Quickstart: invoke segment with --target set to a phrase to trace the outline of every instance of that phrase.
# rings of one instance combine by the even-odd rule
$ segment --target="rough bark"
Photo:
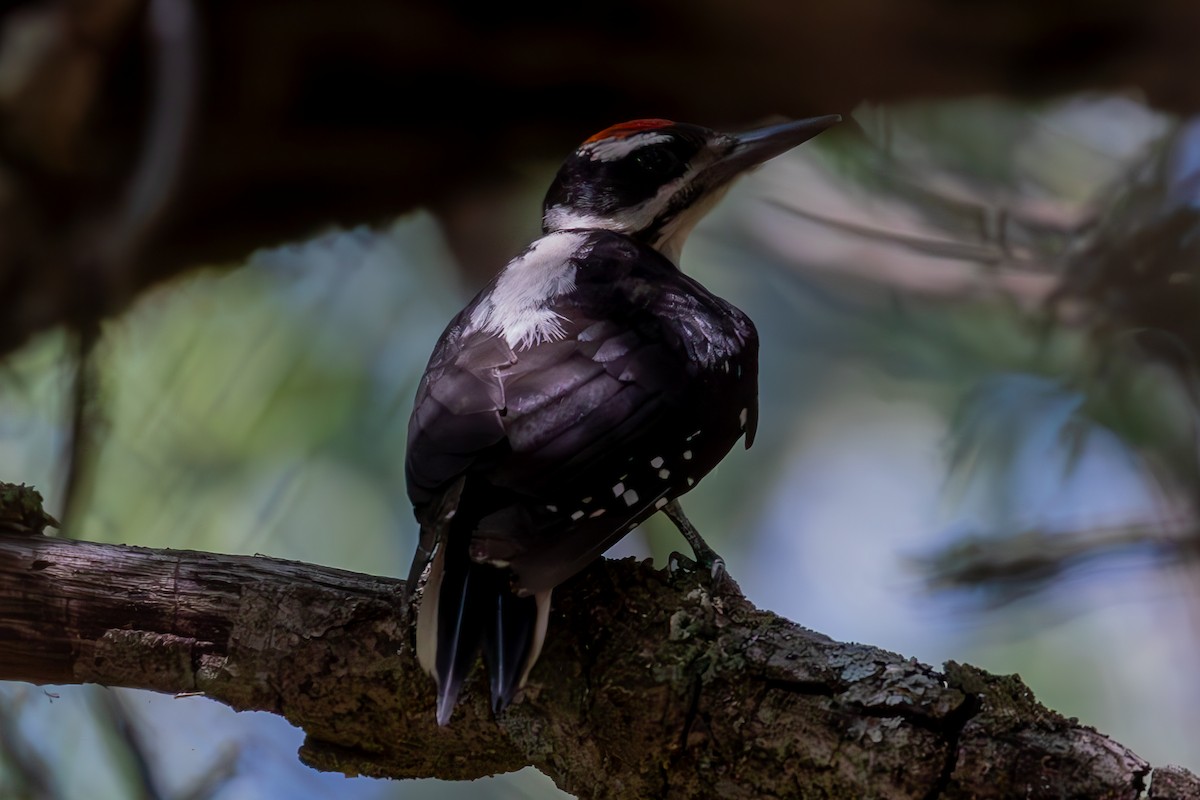
[[[484,676],[478,671],[449,727],[436,728],[431,680],[416,667],[401,602],[403,582],[275,559],[106,545],[27,535],[0,534],[0,678],[41,683],[93,683],[205,695],[232,707],[279,713],[308,733],[299,757],[318,769],[376,776],[465,779],[535,765],[568,791],[585,798],[936,798],[1139,798],[1151,771],[1148,763],[1103,734],[1040,706],[1017,676],[996,676],[951,661],[942,671],[870,646],[839,643],[753,606],[731,584],[715,594],[706,575],[662,572],[632,560],[599,562],[557,592],[550,641],[522,697],[498,722],[491,719]],[[1153,798],[1197,797],[1200,783],[1184,770],[1170,769],[1155,786]]]

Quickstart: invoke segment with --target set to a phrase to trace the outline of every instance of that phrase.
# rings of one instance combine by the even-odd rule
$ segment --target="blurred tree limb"
[[[64,322],[79,328],[123,308],[146,286],[205,264],[238,262],[252,249],[311,234],[321,225],[377,221],[419,205],[450,211],[466,191],[503,179],[524,159],[560,155],[583,135],[618,119],[641,115],[667,116],[731,126],[774,114],[798,115],[846,111],[865,99],[884,102],[985,93],[1032,99],[1059,92],[1140,88],[1155,106],[1180,112],[1200,111],[1200,50],[1194,46],[1200,7],[1176,0],[1136,4],[915,0],[901,4],[864,0],[840,4],[613,0],[602,7],[542,2],[481,10],[476,4],[351,0],[333,5],[316,0],[21,0],[0,11],[0,354],[11,351],[33,334]]]
[[[148,549],[4,533],[0,538],[0,678],[45,683],[93,683],[208,696],[234,707],[279,713],[308,733],[300,758],[318,769],[391,777],[472,778],[534,764],[579,797],[683,797],[1096,798],[1139,798],[1151,771],[1148,764],[1115,741],[1041,707],[1021,681],[950,662],[942,672],[870,646],[838,643],[750,605],[740,594],[709,595],[706,578],[683,572],[674,578],[632,560],[599,562],[558,592],[552,637],[522,699],[497,723],[491,719],[480,672],[449,728],[434,725],[432,683],[416,666],[401,609],[402,582],[276,559]],[[1151,798],[1200,797],[1200,783],[1186,771],[1169,769]]]

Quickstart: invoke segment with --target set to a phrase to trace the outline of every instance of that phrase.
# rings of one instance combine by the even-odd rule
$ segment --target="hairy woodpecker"
[[[416,632],[418,660],[437,683],[437,722],[447,724],[461,688],[481,649],[490,674],[493,710],[500,712],[519,690],[540,653],[546,632],[551,592],[649,516],[664,509],[706,563],[714,559],[675,503],[722,459],[743,435],[749,448],[757,423],[757,333],[747,316],[678,270],[679,254],[688,233],[740,173],[821,133],[841,118],[827,115],[732,135],[656,118],[612,126],[586,140],[565,162],[544,198],[543,235],[519,255],[450,322],[434,349],[417,393],[409,427],[405,477],[422,533],[408,582],[410,592],[424,579]]]

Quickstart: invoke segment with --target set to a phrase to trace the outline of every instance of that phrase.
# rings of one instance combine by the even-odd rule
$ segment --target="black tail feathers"
[[[477,564],[464,557],[448,558],[442,575],[438,605],[436,672],[438,687],[437,720],[441,726],[448,723],[462,686],[482,648],[490,676],[492,707],[496,713],[507,707],[519,689],[531,650],[538,619],[537,601],[532,597],[519,597],[510,590],[508,572],[485,564]]]

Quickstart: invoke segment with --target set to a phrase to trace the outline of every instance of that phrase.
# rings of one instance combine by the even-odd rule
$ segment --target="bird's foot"
[[[712,591],[717,592],[729,579],[725,562],[703,539],[696,528],[687,518],[677,500],[673,500],[664,507],[664,511],[687,541],[693,550],[695,560],[690,559],[677,552],[672,553],[669,560],[669,567],[672,574],[681,570],[692,572],[701,567],[710,574]]]
[[[713,590],[717,589],[728,577],[724,560],[710,550],[712,558],[704,558],[694,559],[676,551],[672,552],[668,559],[668,571],[673,575],[680,572],[691,573],[702,570],[708,572],[711,578]]]

